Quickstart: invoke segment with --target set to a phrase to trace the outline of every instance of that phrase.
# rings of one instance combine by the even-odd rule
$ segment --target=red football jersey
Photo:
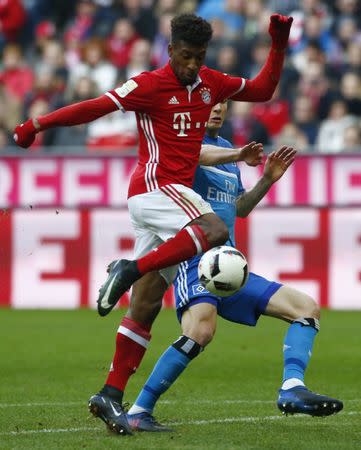
[[[145,72],[129,80],[120,87],[106,93],[116,104],[119,109],[135,111],[139,135],[139,158],[137,166],[130,180],[128,195],[129,197],[156,189],[167,184],[182,184],[191,188],[195,171],[197,166],[206,124],[213,106],[242,90],[246,84],[246,79],[229,76],[203,66],[200,71],[196,82],[191,86],[183,86],[176,77],[169,63],[168,64],[162,68],[151,72]]]

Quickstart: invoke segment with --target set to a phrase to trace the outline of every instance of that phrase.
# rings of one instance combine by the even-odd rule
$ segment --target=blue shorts
[[[175,298],[176,302],[176,309],[178,320],[181,321],[183,312],[193,305],[200,303],[209,303],[215,305],[217,308],[218,315],[229,321],[251,326],[255,326],[260,315],[263,314],[271,297],[282,285],[282,284],[268,280],[251,272],[246,284],[241,290],[229,297],[218,297],[208,291],[199,283],[198,274],[198,264],[199,258],[194,258],[181,264],[174,285]]]

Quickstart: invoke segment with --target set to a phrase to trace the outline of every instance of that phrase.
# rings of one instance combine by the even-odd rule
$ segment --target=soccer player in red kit
[[[19,146],[26,147],[31,146],[37,132],[56,126],[69,126],[89,122],[118,109],[136,112],[139,137],[139,160],[130,182],[128,196],[129,211],[136,235],[134,261],[122,260],[113,261],[108,268],[109,275],[100,290],[98,301],[98,313],[103,316],[109,313],[124,292],[138,280],[144,280],[135,296],[132,308],[140,295],[151,295],[152,272],[159,271],[167,284],[171,283],[175,274],[175,265],[224,242],[228,239],[228,229],[221,219],[214,214],[210,205],[191,189],[193,178],[198,161],[205,128],[212,106],[229,98],[236,101],[266,101],[271,98],[279,80],[283,64],[292,18],[275,14],[271,16],[269,31],[272,39],[272,46],[267,61],[257,76],[251,80],[222,74],[203,65],[212,30],[209,22],[192,14],[182,14],[172,19],[169,49],[170,61],[165,67],[133,77],[120,87],[106,93],[98,98],[65,107],[16,127],[14,137]],[[108,379],[102,391],[90,400],[92,412],[106,422],[110,428],[121,434],[131,434],[121,404],[124,387],[129,377],[139,365],[150,338],[150,326],[157,313],[151,310],[144,320],[136,321],[131,317],[125,317],[118,331],[116,352]],[[127,343],[131,347],[124,359],[124,347]]]

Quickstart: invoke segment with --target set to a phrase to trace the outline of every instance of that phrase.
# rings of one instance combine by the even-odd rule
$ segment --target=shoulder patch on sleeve
[[[120,87],[115,89],[115,92],[122,98],[126,97],[128,94],[138,87],[138,85],[134,80],[130,79]]]

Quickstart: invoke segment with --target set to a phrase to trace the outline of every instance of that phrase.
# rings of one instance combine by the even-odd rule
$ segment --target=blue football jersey
[[[234,228],[236,216],[236,207],[235,203],[237,196],[244,192],[244,188],[241,181],[240,175],[240,171],[236,163],[228,163],[214,166],[198,166],[195,175],[193,186],[194,191],[201,195],[203,199],[210,203],[214,211],[226,224],[229,230],[230,240],[225,244],[235,246]],[[206,135],[203,140],[203,144],[212,145],[222,147],[233,148],[230,142],[221,137],[213,138]]]
[[[251,272],[245,286],[239,291],[227,298],[220,298],[207,291],[200,283],[198,277],[198,264],[201,256],[197,255],[189,260],[181,263],[174,284],[174,288],[177,316],[180,322],[185,310],[193,305],[205,302],[216,306],[218,315],[229,321],[252,326],[256,325],[259,315],[263,314],[271,297],[282,285],[259,276]],[[193,185],[194,190],[210,203],[215,213],[220,216],[229,228],[230,240],[225,244],[235,246],[234,228],[236,216],[236,207],[235,203],[236,197],[244,191],[240,176],[240,172],[236,163],[228,163],[215,166],[199,166],[196,172]],[[229,142],[220,137],[216,139],[206,136],[202,143],[223,147],[233,148]]]

